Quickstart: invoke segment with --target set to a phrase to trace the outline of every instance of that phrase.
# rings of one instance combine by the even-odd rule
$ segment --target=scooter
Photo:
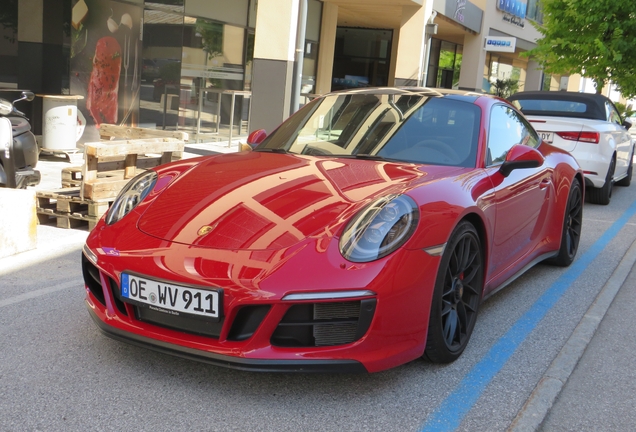
[[[4,187],[22,189],[39,184],[41,177],[40,172],[35,170],[38,160],[39,152],[35,136],[31,131],[29,120],[24,114],[15,108],[14,103],[24,100],[31,101],[35,98],[32,92],[24,91],[19,99],[12,102],[0,98],[0,187]]]

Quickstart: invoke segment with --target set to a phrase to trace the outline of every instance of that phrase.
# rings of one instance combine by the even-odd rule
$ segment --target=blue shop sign
[[[527,8],[527,0],[497,0],[497,9],[503,12],[508,13],[521,19],[525,19]]]

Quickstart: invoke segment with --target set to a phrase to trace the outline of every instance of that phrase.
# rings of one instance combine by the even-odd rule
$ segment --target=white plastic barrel
[[[76,149],[77,133],[77,99],[83,99],[83,96],[61,95],[37,95],[43,97],[43,114],[42,137],[42,149],[47,150],[67,150]]]

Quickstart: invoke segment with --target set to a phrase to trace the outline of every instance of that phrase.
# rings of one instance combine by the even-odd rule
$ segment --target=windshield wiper
[[[365,154],[354,154],[350,155],[336,155],[337,157],[352,158],[367,160],[378,161],[397,161],[394,159],[386,158],[382,156],[377,155]]]
[[[268,152],[284,154],[290,153],[288,151],[283,148],[257,148],[252,151],[259,152]]]

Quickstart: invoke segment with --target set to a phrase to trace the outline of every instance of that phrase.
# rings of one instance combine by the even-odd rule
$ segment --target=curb
[[[579,361],[618,292],[627,278],[636,262],[636,242],[633,242],[623,258],[575,329],[566,343],[544,374],[527,401],[508,428],[506,432],[524,432],[537,431],[540,427]]]

